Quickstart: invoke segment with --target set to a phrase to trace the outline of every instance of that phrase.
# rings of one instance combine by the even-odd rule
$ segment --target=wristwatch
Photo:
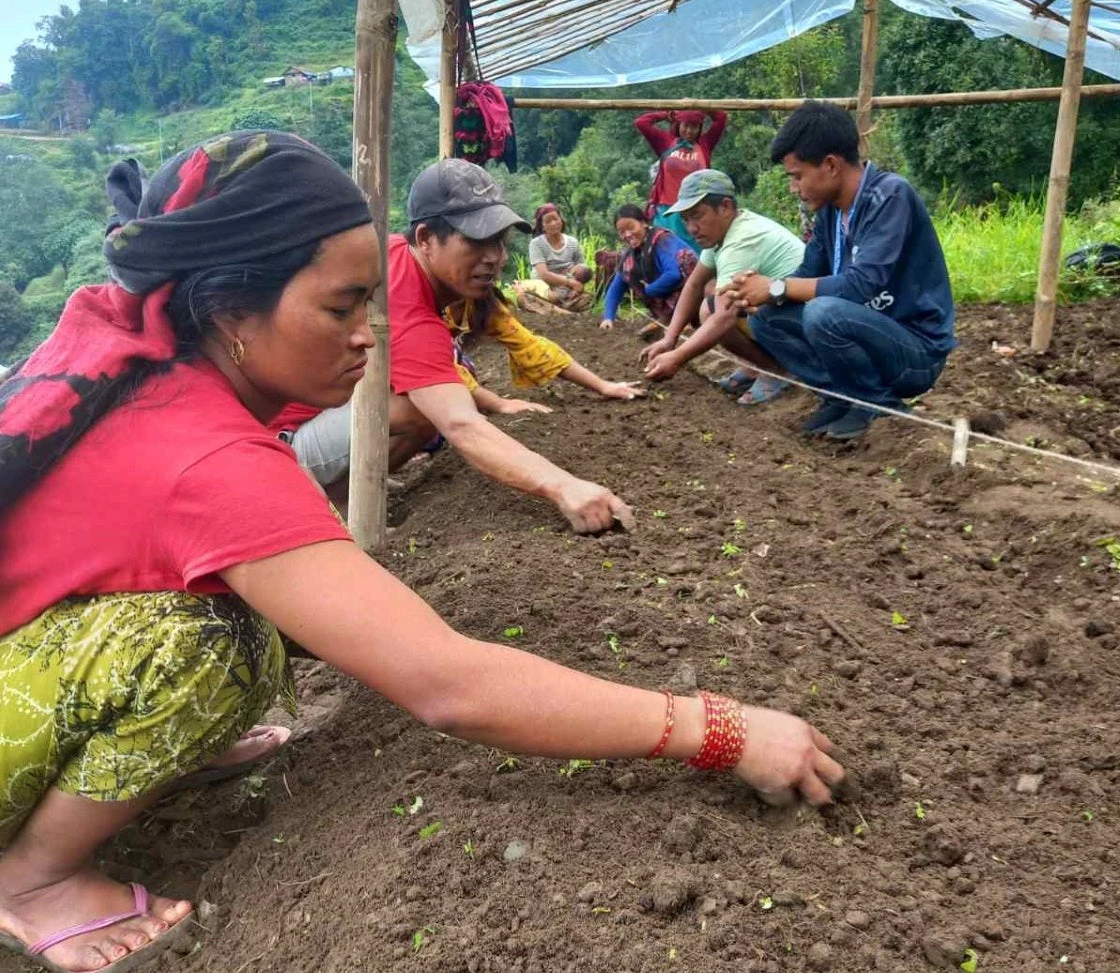
[[[777,306],[783,305],[786,300],[786,279],[772,279],[769,285],[769,296],[773,304]]]

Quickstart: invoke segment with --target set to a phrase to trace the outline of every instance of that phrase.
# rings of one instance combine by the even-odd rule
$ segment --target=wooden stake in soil
[[[875,83],[878,25],[878,0],[864,0],[864,11],[862,35],[860,76],[857,109],[857,125],[860,137],[860,154],[865,160],[869,155],[868,138],[871,128],[871,104]]]
[[[454,112],[456,93],[456,80],[460,17],[459,8],[457,0],[444,0],[444,22],[441,38],[441,47],[439,101],[440,112],[439,121],[439,154],[441,159],[450,158],[454,156]]]
[[[1062,88],[1054,141],[1044,222],[1031,346],[1034,352],[1047,351],[1051,341],[1055,316],[1064,212],[1066,204],[1084,67],[1086,40],[1091,0],[1073,0]]]
[[[954,436],[950,460],[951,469],[963,469],[966,463],[968,446],[970,435],[970,423],[967,417],[959,417],[954,420]]]
[[[387,251],[390,185],[389,159],[390,123],[398,18],[395,0],[358,0],[356,30],[355,81],[353,132],[353,177],[368,199],[381,246],[380,254],[382,281],[387,280]],[[366,308],[375,339],[364,378],[358,383],[352,403],[348,525],[358,545],[371,553],[384,547],[386,540],[387,484],[389,445],[389,396],[387,287],[382,285]]]

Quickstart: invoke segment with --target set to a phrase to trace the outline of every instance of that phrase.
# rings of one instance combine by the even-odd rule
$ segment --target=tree
[[[15,352],[32,327],[32,318],[24,306],[20,295],[13,285],[6,280],[0,279],[0,364],[10,364],[16,356]]]

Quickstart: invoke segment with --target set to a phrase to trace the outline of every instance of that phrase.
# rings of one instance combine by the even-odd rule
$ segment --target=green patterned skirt
[[[192,596],[178,591],[147,594],[121,594],[65,600],[23,627],[0,638],[0,849],[10,841],[50,786],[98,801],[122,801],[148,794],[204,766],[227,749],[266,712],[278,694],[295,703],[287,657],[276,629],[234,596]]]

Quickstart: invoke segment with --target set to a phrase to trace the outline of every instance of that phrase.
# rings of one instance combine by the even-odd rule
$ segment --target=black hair
[[[406,234],[406,239],[410,245],[415,245],[417,230],[423,224],[437,239],[441,244],[446,242],[448,238],[457,231],[443,216],[434,216],[411,223]]]
[[[286,286],[295,274],[311,263],[320,249],[321,241],[313,241],[261,261],[203,269],[181,278],[173,289],[167,309],[177,340],[177,360],[184,360],[196,354],[203,338],[220,317],[236,318],[253,313],[266,313],[275,309]]]
[[[849,112],[837,106],[819,101],[809,100],[791,114],[774,137],[770,151],[771,162],[778,165],[788,155],[792,154],[802,162],[818,166],[828,155],[835,155],[855,166],[860,162],[858,129]]]
[[[720,194],[708,193],[695,205],[705,205],[717,210],[724,201],[730,201],[734,209],[738,210],[738,202],[734,196],[728,196]]]
[[[649,223],[649,218],[643,208],[633,204],[623,204],[617,211],[614,217],[614,224],[623,218],[633,219],[643,223]]]

